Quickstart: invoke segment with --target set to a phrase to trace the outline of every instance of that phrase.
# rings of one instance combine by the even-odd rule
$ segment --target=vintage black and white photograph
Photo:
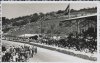
[[[100,1],[100,0],[0,0],[3,1]]]
[[[89,63],[95,63],[97,60],[97,4],[95,3],[2,3],[2,57],[2,62],[63,62],[72,63],[76,62]]]

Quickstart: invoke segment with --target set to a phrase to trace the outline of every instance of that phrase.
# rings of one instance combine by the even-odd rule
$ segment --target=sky
[[[39,12],[45,13],[55,11],[61,10],[65,10],[68,4],[69,3],[21,3],[23,4],[19,3],[13,3],[15,4],[7,3],[3,3],[2,6],[2,16],[10,19],[13,18],[15,18],[21,16],[29,15],[35,13],[41,13]],[[78,10],[84,8],[89,8],[96,7],[96,4],[92,3],[70,3],[70,8],[73,9]]]

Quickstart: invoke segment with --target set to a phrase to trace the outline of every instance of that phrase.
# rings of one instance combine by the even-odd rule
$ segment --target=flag
[[[69,15],[70,11],[70,4],[68,4],[67,8],[65,10],[64,15]]]

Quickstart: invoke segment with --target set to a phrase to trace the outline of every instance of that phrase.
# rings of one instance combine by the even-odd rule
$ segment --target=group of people
[[[34,55],[35,54],[37,53],[37,47],[35,46],[30,46],[22,45],[24,46],[21,45],[20,47],[20,45],[16,47],[14,46],[7,47],[3,46],[2,47],[2,62],[28,62],[29,58],[32,58]]]
[[[50,45],[59,47],[71,49],[78,51],[83,51],[87,53],[88,52],[93,53],[97,51],[97,39],[89,36],[89,37],[80,36],[76,37],[72,35],[73,36],[70,36],[66,38],[62,38],[58,40],[47,38],[42,39],[40,42],[47,45]]]

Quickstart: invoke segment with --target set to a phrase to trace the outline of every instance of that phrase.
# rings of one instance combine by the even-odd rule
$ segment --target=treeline
[[[31,15],[23,16],[22,17],[12,18],[12,19],[9,19],[5,17],[2,17],[3,22],[2,23],[4,25],[13,23],[12,25],[14,26],[24,25],[30,22],[35,22],[44,17],[45,20],[46,16],[50,15],[49,16],[57,17],[58,14],[63,14],[65,12],[65,10],[59,10],[55,12],[50,12],[45,14],[41,12],[41,13],[35,13]],[[93,7],[93,8],[84,8],[84,9],[80,9],[80,10],[74,10],[74,9],[72,9],[70,10],[70,13],[73,13],[73,12],[90,12],[91,11],[91,12],[97,12],[97,7]],[[24,22],[22,22],[23,20]],[[16,22],[16,25],[15,25]],[[17,23],[19,23],[17,24]],[[20,24],[20,23],[22,23]],[[58,16],[59,17],[59,16]],[[27,22],[26,21],[27,21]],[[22,24],[23,23],[23,24]],[[18,24],[19,24],[19,25]]]
[[[41,16],[45,14],[41,13],[39,14],[35,13],[33,15],[25,16],[15,18],[9,19],[5,17],[2,17],[2,24],[4,25],[8,24],[12,24],[12,26],[17,26],[24,25],[30,22],[35,22],[41,17],[43,17]]]

